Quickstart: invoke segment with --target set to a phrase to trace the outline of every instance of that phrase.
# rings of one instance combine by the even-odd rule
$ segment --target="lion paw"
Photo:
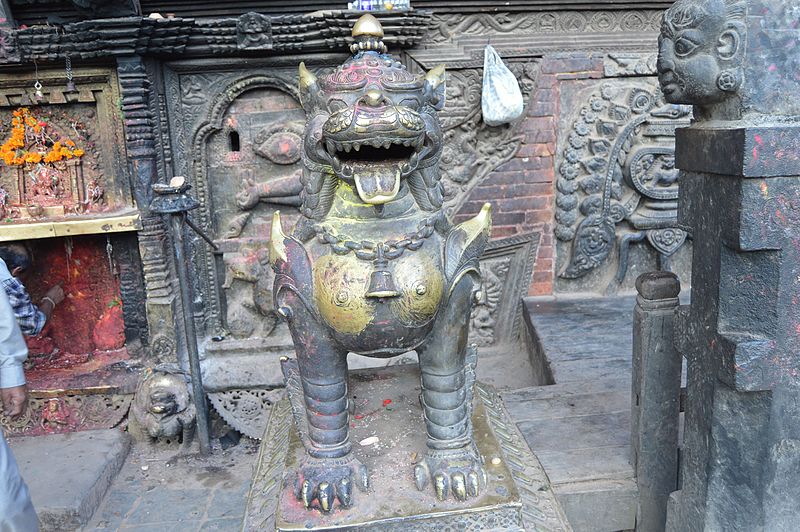
[[[414,467],[414,478],[417,489],[421,491],[425,489],[430,482],[433,486],[437,499],[443,502],[451,492],[453,497],[461,502],[470,497],[477,497],[487,484],[487,475],[483,466],[483,461],[475,449],[468,447],[459,449],[445,450],[430,450],[425,458]]]
[[[365,466],[352,456],[341,458],[314,458],[308,457],[298,473],[295,482],[295,497],[302,502],[306,509],[315,508],[324,513],[329,513],[334,507],[336,500],[341,508],[350,508],[353,503],[353,485],[364,491],[368,490],[369,483],[368,472]]]

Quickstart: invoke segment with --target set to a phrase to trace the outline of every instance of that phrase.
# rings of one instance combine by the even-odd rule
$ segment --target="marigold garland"
[[[83,157],[85,151],[75,147],[75,143],[70,140],[62,141],[54,141],[46,133],[44,129],[47,124],[33,116],[28,108],[22,107],[13,111],[11,136],[0,146],[0,158],[7,166],[22,166],[29,163],[35,164],[42,163],[52,163],[64,160]],[[33,129],[33,135],[27,135],[27,128]],[[53,142],[48,151],[47,142]],[[26,141],[30,146],[30,148],[26,147]]]

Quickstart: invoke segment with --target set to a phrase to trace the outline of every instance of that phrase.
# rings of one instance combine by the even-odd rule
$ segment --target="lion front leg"
[[[442,313],[437,319],[428,341],[418,350],[422,385],[422,400],[426,424],[428,452],[423,460],[415,466],[414,475],[417,488],[422,491],[431,482],[439,500],[445,500],[450,492],[457,500],[464,500],[469,496],[477,496],[486,485],[487,481],[482,459],[475,445],[471,427],[473,368],[467,368],[467,343],[470,313],[478,280],[470,275],[465,275],[457,283]]]
[[[280,297],[280,312],[287,317],[297,356],[297,361],[284,361],[283,367],[299,431],[308,455],[301,466],[295,481],[295,495],[308,508],[316,508],[326,513],[332,510],[336,501],[345,508],[353,504],[353,485],[365,491],[369,485],[367,469],[353,456],[349,439],[349,423],[346,351],[337,346],[326,327],[319,323],[294,292],[284,291]]]

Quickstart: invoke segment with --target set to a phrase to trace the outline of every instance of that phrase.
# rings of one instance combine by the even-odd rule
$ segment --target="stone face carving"
[[[681,171],[679,221],[694,232],[691,305],[679,307],[675,322],[675,344],[686,361],[687,381],[679,490],[670,495],[666,531],[732,530],[795,530],[800,516],[800,486],[796,481],[800,460],[798,429],[800,425],[800,314],[797,303],[800,292],[800,218],[798,210],[800,161],[794,154],[800,153],[800,80],[797,76],[798,5],[797,1],[680,1],[668,12],[661,42],[666,51],[677,50],[681,34],[693,37],[695,46],[688,46],[683,66],[659,60],[661,83],[673,99],[695,104],[695,122],[676,133],[676,165]],[[669,85],[678,71],[685,90]]]
[[[742,71],[740,63],[744,48],[745,28],[744,21],[746,5],[745,0],[727,0],[693,1],[683,0],[675,3],[664,14],[659,42],[658,70],[661,89],[668,102],[704,105],[721,102],[737,91],[742,82]]]
[[[162,443],[166,441],[173,443],[181,443],[183,449],[189,449],[194,435],[196,414],[190,398],[189,391],[183,372],[173,365],[165,364],[144,372],[140,379],[129,414],[128,430],[135,439],[152,443]]]
[[[239,49],[254,50],[267,50],[272,48],[272,40],[271,17],[254,12],[250,12],[240,16],[236,27],[237,45]]]
[[[308,116],[304,138],[302,216],[291,237],[283,233],[279,213],[273,217],[269,255],[275,271],[275,307],[288,321],[297,354],[297,362],[286,360],[283,365],[298,430],[308,455],[297,471],[295,494],[306,507],[328,512],[337,504],[348,508],[354,501],[353,485],[366,490],[369,473],[350,450],[346,353],[385,357],[416,349],[419,354],[429,452],[413,469],[419,491],[431,487],[440,501],[451,495],[462,500],[485,489],[487,479],[473,441],[470,417],[476,351],[466,346],[470,314],[480,283],[478,260],[487,243],[491,223],[488,203],[474,219],[453,227],[442,211],[444,197],[438,165],[442,149],[442,134],[436,111],[444,106],[444,67],[438,67],[420,77],[413,75],[386,53],[382,29],[374,18],[365,14],[353,28],[355,55],[330,75],[318,78],[300,64],[300,97]]]
[[[587,104],[580,108],[577,118],[568,132],[559,167],[556,203],[556,235],[559,240],[572,243],[570,258],[560,275],[565,278],[574,279],[585,275],[605,262],[615,247],[619,248],[619,263],[615,281],[621,282],[627,270],[628,250],[630,243],[646,239],[662,257],[672,256],[686,239],[686,233],[677,226],[678,171],[674,163],[674,128],[680,125],[688,125],[689,109],[684,106],[666,104],[651,84],[638,82],[606,83],[589,95]]]

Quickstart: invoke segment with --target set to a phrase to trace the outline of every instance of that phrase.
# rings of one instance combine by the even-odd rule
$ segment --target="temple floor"
[[[633,529],[637,494],[629,459],[630,421],[631,333],[634,296],[620,296],[612,298],[526,298],[527,348],[483,349],[479,361],[479,379],[497,386],[511,416],[545,470],[574,530],[600,532]],[[96,510],[84,530],[239,530],[247,492],[254,465],[257,442],[243,438],[237,447],[222,452],[216,439],[213,456],[203,458],[196,455],[175,458],[175,451],[152,451],[135,445],[101,501],[95,501]],[[48,500],[48,493],[34,493],[34,500]],[[47,486],[32,486],[32,490],[51,491]]]
[[[535,365],[541,365],[552,385],[528,387],[501,393],[511,417],[517,424],[531,449],[541,462],[551,481],[555,493],[576,532],[609,532],[634,528],[637,491],[632,467],[629,462],[632,331],[634,296],[620,296],[611,298],[526,298],[525,302],[533,344],[532,355]]]

